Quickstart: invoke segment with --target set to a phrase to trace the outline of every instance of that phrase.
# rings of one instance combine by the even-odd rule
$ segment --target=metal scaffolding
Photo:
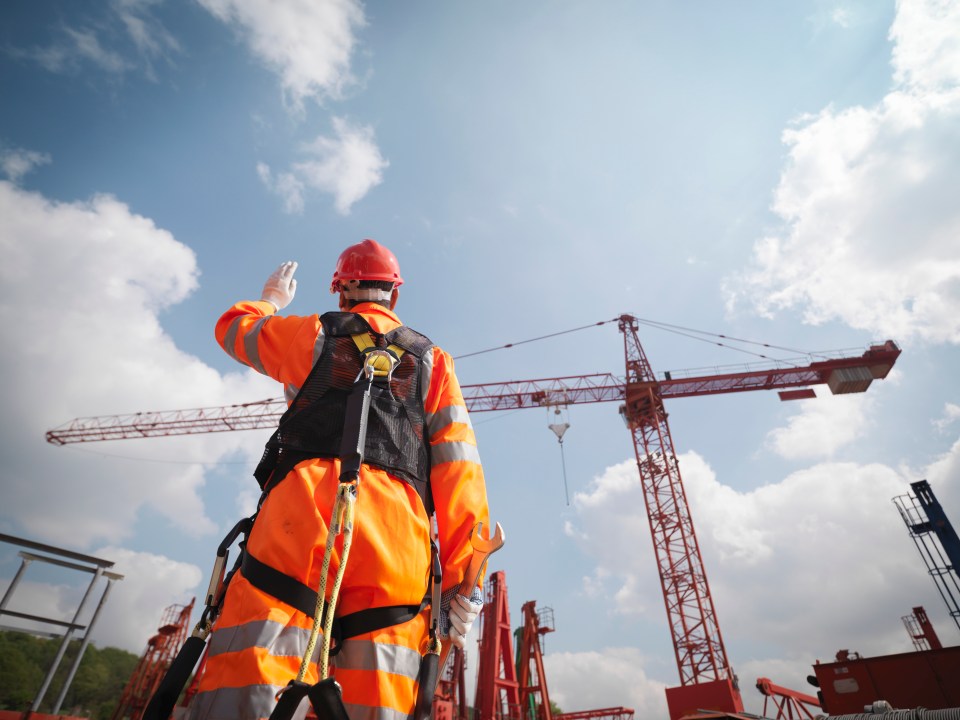
[[[114,564],[113,562],[48,545],[0,533],[0,542],[27,548],[44,554],[22,551],[18,553],[22,563],[0,601],[0,616],[7,616],[29,622],[63,628],[63,636],[53,661],[29,709],[31,713],[38,711],[75,632],[84,631],[79,648],[51,710],[52,715],[58,714],[90,640],[91,633],[105,604],[114,581],[123,579],[123,575],[109,570]],[[92,578],[70,622],[8,609],[9,604],[27,569],[34,561],[91,574]],[[95,587],[102,578],[106,581],[96,607],[88,623],[84,625],[79,622],[94,592]],[[23,628],[5,628],[25,632]]]

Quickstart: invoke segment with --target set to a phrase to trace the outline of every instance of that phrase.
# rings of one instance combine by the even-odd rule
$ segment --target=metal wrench
[[[471,535],[471,541],[474,551],[457,594],[466,598],[470,598],[477,583],[488,557],[502,547],[505,541],[505,537],[501,525],[497,523],[492,537],[484,538],[482,533],[483,523],[478,521]]]

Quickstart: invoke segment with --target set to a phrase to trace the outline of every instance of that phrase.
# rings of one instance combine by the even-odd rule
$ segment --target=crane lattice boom
[[[834,392],[857,392],[865,390],[871,380],[885,377],[901,352],[894,342],[888,342],[873,346],[861,355],[839,354],[835,357],[801,366],[770,367],[756,370],[747,365],[738,370],[655,380],[661,397],[672,398],[762,390],[797,388],[830,383]],[[73,443],[275,428],[287,405],[281,397],[248,403],[190,409],[134,413],[77,418],[45,433],[48,442],[58,445]],[[472,412],[510,410],[524,408],[606,402],[625,402],[627,395],[627,380],[608,373],[517,381],[464,385],[462,389],[467,407]],[[839,378],[845,374],[854,376],[844,382]]]

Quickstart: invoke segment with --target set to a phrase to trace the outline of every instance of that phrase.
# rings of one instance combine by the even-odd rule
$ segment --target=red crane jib
[[[631,382],[609,373],[467,385],[462,388],[468,409],[472,412],[479,412],[603,402],[627,402],[631,405],[652,388],[662,399],[761,390],[797,388],[829,383],[834,392],[863,392],[872,380],[885,378],[901,352],[893,341],[870,347],[863,355],[834,357],[802,366],[770,367],[758,370],[745,365],[738,369],[673,377],[674,373],[659,381]],[[109,415],[74,419],[46,433],[47,442],[58,444],[273,428],[286,408],[282,398],[254,402],[204,408]],[[837,379],[846,372],[855,376],[845,384]]]

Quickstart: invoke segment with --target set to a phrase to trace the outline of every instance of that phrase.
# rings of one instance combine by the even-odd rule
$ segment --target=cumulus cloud
[[[100,645],[120,648],[139,654],[144,650],[146,639],[156,634],[163,612],[171,605],[189,605],[202,579],[201,570],[192,564],[178,562],[159,555],[107,546],[94,551],[91,556],[115,563],[96,581],[92,572],[54,566],[37,560],[32,561],[26,568],[20,582],[8,600],[10,610],[49,619],[69,622],[74,621],[85,627],[73,637],[82,637],[92,624],[91,635]],[[39,622],[15,619],[15,626],[22,629],[62,635],[62,628]],[[53,575],[47,582],[38,582],[35,578]],[[103,608],[97,612],[102,598]]]
[[[800,309],[806,322],[816,324],[837,320],[882,336],[942,343],[960,343],[960,204],[956,203],[955,189],[960,183],[960,44],[960,6],[933,0],[900,1],[892,28],[894,88],[874,107],[829,108],[801,118],[782,135],[789,157],[774,195],[773,210],[784,222],[783,230],[758,240],[754,247],[750,268],[725,280],[724,287],[730,311],[744,302],[765,317],[787,309]]]
[[[45,431],[77,416],[225,404],[275,395],[272,382],[246,372],[224,376],[177,348],[161,326],[157,315],[165,308],[184,300],[198,285],[195,253],[147,218],[135,214],[116,198],[100,195],[86,202],[59,203],[0,181],[0,249],[5,259],[0,270],[0,320],[17,339],[0,348],[4,412],[0,420],[0,434],[5,466],[2,478],[4,508],[0,521],[4,531],[83,551],[97,543],[117,544],[131,535],[142,514],[158,515],[184,535],[197,537],[216,531],[199,496],[209,464],[243,448],[243,439],[230,433],[152,441],[148,448],[133,441],[115,458],[71,446],[59,448],[44,442]]]
[[[565,652],[548,654],[543,660],[550,685],[550,699],[565,712],[570,712],[607,707],[626,707],[634,709],[636,718],[667,717],[667,710],[664,692],[666,684],[648,678],[644,670],[645,659],[640,651],[634,648],[604,648],[597,651],[575,653]]]
[[[240,32],[255,55],[280,76],[285,93],[295,107],[300,107],[305,99],[340,98],[347,87],[356,82],[349,65],[356,41],[355,31],[366,24],[361,3],[356,0],[286,0],[282,2],[267,0],[199,0],[202,6],[221,21],[233,26]]]
[[[960,439],[942,456],[917,472],[874,464],[824,462],[743,493],[723,484],[703,458],[692,452],[679,456],[679,466],[728,653],[745,689],[761,674],[789,687],[802,688],[816,658],[830,660],[837,649],[847,647],[870,655],[908,651],[911,647],[898,618],[922,602],[940,620],[942,603],[891,499],[909,492],[910,481],[926,476],[945,506],[960,499],[956,478],[960,461]],[[628,461],[609,468],[573,499],[576,512],[569,535],[597,566],[587,582],[598,595],[596,603],[618,613],[662,620],[663,607],[636,463]],[[630,552],[610,553],[610,547],[630,548]],[[760,702],[751,693],[743,692],[750,703]]]
[[[98,645],[120,647],[140,654],[146,646],[145,639],[154,635],[165,610],[172,604],[187,605],[194,599],[202,607],[204,597],[195,597],[195,592],[204,592],[207,586],[200,584],[205,579],[203,571],[194,564],[178,562],[157,554],[132,551],[124,548],[106,546],[94,553],[99,557],[108,558],[116,562],[112,569],[124,576],[123,580],[116,582],[109,598],[109,621],[97,628]]]
[[[831,395],[825,395],[819,398],[800,402],[800,411],[789,419],[786,426],[773,429],[767,434],[767,445],[780,456],[791,460],[804,459],[819,459],[832,457],[836,452],[867,433],[871,426],[876,401],[864,395],[835,397]]]
[[[382,156],[375,142],[373,129],[368,126],[357,126],[342,118],[334,117],[333,122],[334,137],[320,136],[302,148],[304,159],[294,163],[290,171],[275,174],[266,163],[259,163],[256,170],[262,182],[273,192],[283,199],[284,209],[290,213],[301,213],[304,208],[304,192],[307,187],[333,196],[336,210],[343,215],[349,214],[351,207],[383,180],[383,172],[390,164]]]

